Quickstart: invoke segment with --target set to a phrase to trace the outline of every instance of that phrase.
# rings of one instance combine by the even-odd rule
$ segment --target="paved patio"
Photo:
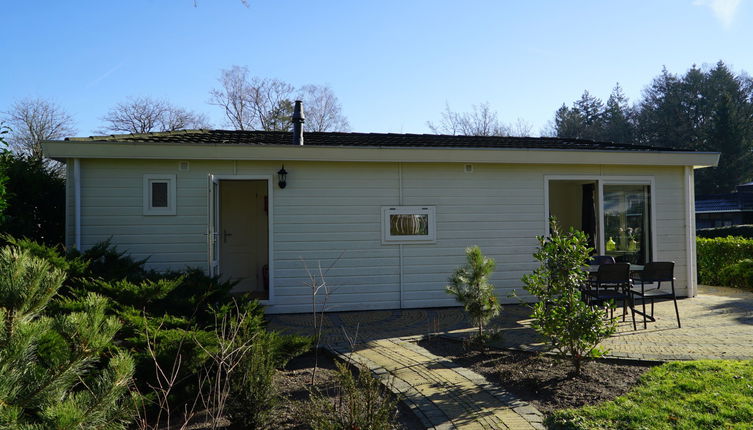
[[[730,359],[753,359],[753,293],[730,288],[700,286],[698,297],[679,300],[682,328],[677,328],[672,302],[657,303],[655,311],[657,322],[648,322],[648,329],[643,329],[640,317],[638,331],[633,331],[631,322],[620,323],[618,333],[603,343],[612,357],[649,360]],[[422,309],[327,313],[324,317],[322,346],[341,346],[349,344],[348,337],[359,343],[376,340],[441,333],[453,336],[463,336],[473,329],[461,308]],[[522,305],[505,305],[501,316],[491,324],[503,332],[498,347],[528,350],[541,350],[546,346],[529,325],[529,309]],[[311,314],[269,315],[269,328],[308,335],[313,334]]]
[[[474,330],[460,308],[328,313],[324,315],[322,344],[344,359],[369,369],[390,389],[401,396],[428,429],[543,429],[541,413],[532,406],[487,381],[481,375],[427,351],[413,342],[418,337],[430,334],[464,337]],[[682,328],[677,327],[672,301],[656,304],[655,315],[657,320],[644,329],[641,318],[637,332],[633,330],[630,318],[619,324],[618,332],[603,343],[612,358],[651,360],[728,359],[753,359],[753,293],[724,287],[701,287],[698,297],[679,301]],[[523,305],[507,305],[492,325],[503,333],[496,347],[538,351],[542,351],[546,346],[530,327],[529,308]],[[269,328],[302,334],[313,334],[312,314],[269,315]]]

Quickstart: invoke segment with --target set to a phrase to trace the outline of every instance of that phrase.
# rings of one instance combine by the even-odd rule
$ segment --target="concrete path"
[[[332,349],[346,360],[354,364],[370,369],[389,388],[404,399],[427,429],[543,429],[542,415],[538,410],[507,392],[487,382],[484,377],[468,369],[461,367],[446,359],[434,355],[409,340],[401,339],[372,340],[351,350],[346,347],[337,347]]]

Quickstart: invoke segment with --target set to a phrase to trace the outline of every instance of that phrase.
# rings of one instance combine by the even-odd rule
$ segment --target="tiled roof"
[[[688,151],[669,148],[574,139],[543,137],[456,136],[448,135],[377,133],[309,132],[304,132],[304,145],[309,146],[352,147],[397,147],[420,148],[498,148],[521,149],[556,149],[618,151]],[[82,142],[102,142],[168,144],[246,145],[292,145],[292,133],[288,132],[209,130],[186,130],[173,132],[95,136],[80,138],[66,138],[65,141]]]
[[[695,207],[697,213],[729,212],[736,211],[749,211],[753,210],[753,193],[746,193],[734,192],[736,193],[718,194],[700,195],[696,198]]]

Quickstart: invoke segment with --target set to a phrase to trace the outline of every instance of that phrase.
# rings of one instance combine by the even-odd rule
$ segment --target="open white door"
[[[219,184],[219,180],[212,174],[208,174],[208,226],[207,230],[208,250],[208,258],[209,276],[215,276],[219,275],[219,258],[220,254],[219,249]]]

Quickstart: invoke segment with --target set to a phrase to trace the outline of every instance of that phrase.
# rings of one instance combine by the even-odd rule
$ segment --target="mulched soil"
[[[276,386],[285,400],[282,401],[275,414],[274,423],[269,427],[276,429],[310,429],[305,420],[306,412],[310,405],[308,401],[311,378],[314,369],[315,357],[314,352],[310,352],[291,360],[283,371],[278,372],[275,381]],[[316,372],[316,388],[323,392],[332,392],[331,388],[336,380],[336,369],[334,360],[328,353],[321,351],[318,358],[318,368]],[[398,403],[397,423],[396,429],[406,430],[423,429],[424,427],[407,406]]]
[[[461,342],[440,338],[421,341],[419,345],[434,354],[445,357],[464,367],[470,368],[483,376],[490,382],[496,384],[537,407],[541,412],[548,414],[555,410],[595,404],[613,399],[629,391],[638,381],[641,375],[653,365],[602,360],[585,362],[579,375],[574,377],[572,363],[547,355],[522,351],[490,350],[483,353],[476,350],[467,350]]]

